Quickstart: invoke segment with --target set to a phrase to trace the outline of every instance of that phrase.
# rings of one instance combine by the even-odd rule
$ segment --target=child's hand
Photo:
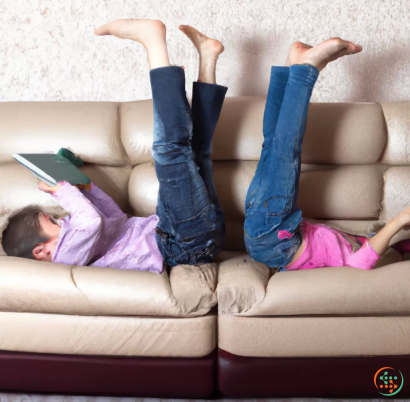
[[[61,186],[61,185],[59,182],[56,186],[52,187],[45,183],[46,182],[41,181],[38,186],[39,190],[43,191],[47,193],[51,193],[52,194],[58,191]]]
[[[87,184],[80,184],[74,185],[80,190],[90,190],[92,187],[91,183]]]
[[[398,220],[401,227],[405,229],[408,229],[410,226],[410,206],[409,206],[395,218],[393,218]]]

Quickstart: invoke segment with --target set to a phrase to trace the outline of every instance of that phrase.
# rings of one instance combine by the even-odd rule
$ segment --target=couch
[[[252,261],[246,253],[243,237],[244,199],[260,155],[264,99],[260,97],[234,97],[226,99],[213,144],[215,182],[226,217],[227,240],[225,250],[219,254],[215,263],[198,266],[178,266],[159,275],[146,272],[64,265],[0,256],[0,391],[166,397],[206,398],[218,392],[227,397],[317,396],[379,396],[372,379],[377,370],[386,365],[410,374],[410,263],[394,250],[389,250],[371,272],[345,267],[283,272]],[[150,150],[152,139],[152,100],[132,102],[8,102],[0,104],[0,204],[1,228],[14,211],[28,205],[37,205],[52,213],[65,213],[49,196],[37,190],[38,180],[11,158],[12,153],[56,152],[61,147],[69,148],[86,162],[82,170],[129,214],[145,216],[155,213],[158,186]],[[410,102],[381,103],[312,103],[309,110],[307,131],[303,147],[299,202],[305,216],[317,222],[329,222],[347,231],[366,233],[368,226],[379,220],[389,220],[407,204],[410,191]],[[405,381],[399,397],[410,396],[410,390]],[[410,237],[404,230],[394,240]]]

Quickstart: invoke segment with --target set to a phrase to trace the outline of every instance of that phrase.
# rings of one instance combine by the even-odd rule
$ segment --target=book
[[[77,168],[83,164],[82,160],[76,156],[70,151],[66,149],[61,149],[58,154],[47,153],[45,154],[12,154],[13,158],[25,167],[41,180],[53,187],[57,185],[59,181],[66,181],[73,185],[86,188],[91,184],[90,179]],[[61,156],[62,152],[65,156]]]
[[[79,167],[83,166],[84,162],[79,157],[69,150],[65,148],[61,148],[58,152],[58,154],[64,157],[74,164],[75,166]]]

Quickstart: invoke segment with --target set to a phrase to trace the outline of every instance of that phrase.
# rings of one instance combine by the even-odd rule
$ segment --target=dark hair
[[[3,231],[2,245],[5,252],[8,256],[12,256],[26,258],[34,259],[33,250],[38,244],[48,240],[40,231],[39,221],[38,217],[40,210],[33,207],[27,207],[9,219],[8,227]]]

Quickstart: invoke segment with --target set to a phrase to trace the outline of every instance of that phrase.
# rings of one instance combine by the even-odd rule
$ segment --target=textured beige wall
[[[362,54],[341,60],[329,66],[321,76],[313,96],[313,101],[381,101],[410,99],[410,0],[194,0],[0,0],[0,101],[43,100],[59,100],[80,101],[91,100],[124,101],[150,98],[148,70],[143,49],[138,44],[113,38],[100,38],[93,35],[93,27],[117,18],[160,18],[167,24],[169,49],[172,64],[185,64],[188,82],[195,79],[198,63],[195,50],[189,41],[176,28],[178,24],[191,24],[209,35],[222,40],[226,48],[218,64],[218,82],[229,87],[228,95],[266,95],[270,66],[283,64],[289,44],[298,39],[313,45],[333,35],[356,41],[364,47]]]

